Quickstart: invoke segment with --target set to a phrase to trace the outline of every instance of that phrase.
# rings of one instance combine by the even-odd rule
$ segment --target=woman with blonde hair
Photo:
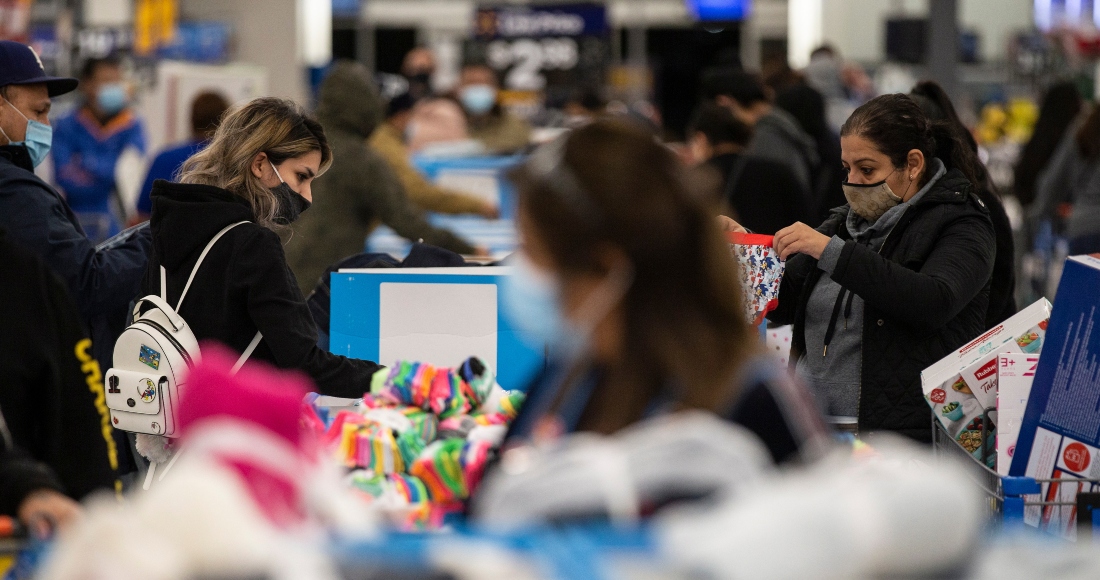
[[[317,330],[287,262],[279,234],[312,204],[311,182],[331,166],[332,154],[322,126],[293,101],[260,97],[226,114],[209,145],[184,163],[177,184],[159,180],[153,184],[151,222],[154,252],[144,282],[144,294],[161,294],[162,266],[167,301],[174,306],[187,286],[186,298],[177,310],[200,340],[217,340],[242,353],[259,332],[263,336],[250,359],[266,361],[284,369],[298,369],[311,377],[322,394],[357,397],[369,389],[371,375],[381,367],[375,363],[333,355],[316,347]],[[215,243],[190,281],[189,277],[206,245],[224,228],[240,222]]]

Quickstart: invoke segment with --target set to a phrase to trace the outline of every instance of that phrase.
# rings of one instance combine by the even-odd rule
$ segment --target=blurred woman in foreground
[[[551,346],[551,369],[530,388],[527,402],[504,445],[546,441],[578,430],[610,434],[650,416],[682,409],[706,409],[746,427],[762,439],[776,463],[812,455],[826,439],[825,427],[807,392],[796,386],[770,357],[763,358],[759,340],[745,320],[736,262],[714,220],[708,199],[690,179],[673,154],[647,134],[621,122],[599,120],[537,150],[514,176],[519,194],[518,227],[522,244],[514,262],[515,272],[501,292],[504,309],[519,329]]]

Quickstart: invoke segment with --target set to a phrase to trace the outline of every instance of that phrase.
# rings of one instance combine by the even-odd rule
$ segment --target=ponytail
[[[930,123],[935,145],[934,156],[940,159],[948,170],[957,169],[962,172],[969,182],[976,187],[984,186],[984,170],[981,166],[977,156],[964,135],[960,134],[959,128],[946,121],[939,121]]]

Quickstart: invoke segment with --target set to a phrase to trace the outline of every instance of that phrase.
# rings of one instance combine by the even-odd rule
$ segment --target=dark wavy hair
[[[910,150],[920,150],[926,160],[938,157],[948,169],[959,169],[972,184],[980,183],[977,158],[966,138],[957,127],[948,122],[930,120],[915,100],[908,95],[898,93],[879,96],[869,101],[855,110],[841,128],[841,136],[857,135],[867,139],[897,167],[904,167]],[[926,171],[921,183],[922,187],[932,175]]]

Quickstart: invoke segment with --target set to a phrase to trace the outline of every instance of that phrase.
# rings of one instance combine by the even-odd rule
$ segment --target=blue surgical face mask
[[[128,98],[125,86],[121,83],[110,83],[100,87],[97,93],[97,104],[101,111],[109,115],[115,115],[122,111],[128,104]]]
[[[497,90],[490,85],[480,84],[465,86],[460,92],[459,97],[465,109],[470,113],[476,115],[481,115],[489,112],[496,103],[497,95]]]
[[[621,267],[622,272],[615,272],[581,304],[577,314],[582,322],[574,323],[566,317],[562,301],[561,284],[552,275],[540,269],[521,251],[516,253],[508,262],[514,271],[501,282],[501,306],[507,319],[516,327],[522,337],[534,346],[548,346],[553,357],[564,360],[574,360],[586,353],[594,329],[625,295],[633,280],[632,271]]]
[[[561,292],[560,285],[553,276],[539,269],[522,252],[518,252],[508,263],[513,269],[512,274],[503,278],[501,285],[501,305],[505,315],[516,328],[522,337],[533,345],[554,345],[565,341],[567,337],[566,323],[561,304]]]
[[[52,143],[52,126],[28,118],[6,99],[5,103],[13,109],[27,121],[25,140],[18,142],[13,142],[0,128],[0,133],[8,140],[10,145],[21,145],[26,148],[31,159],[32,165],[36,167],[41,164],[49,153]]]

